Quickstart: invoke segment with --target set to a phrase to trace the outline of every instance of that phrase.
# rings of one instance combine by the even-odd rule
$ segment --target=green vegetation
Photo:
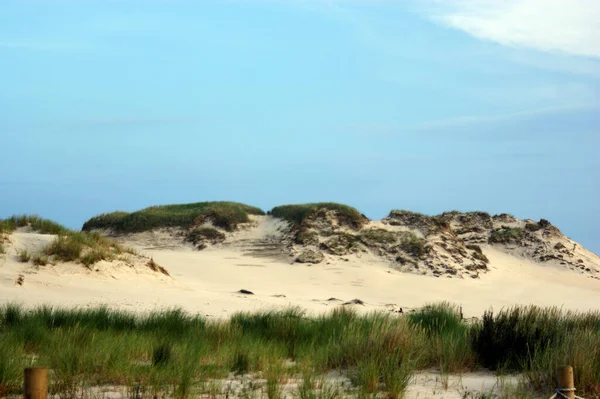
[[[489,238],[489,243],[501,243],[505,244],[510,243],[514,243],[518,242],[524,237],[525,233],[524,229],[518,228],[502,227],[502,228],[494,230],[491,234]]]
[[[347,205],[324,202],[322,203],[298,204],[277,206],[270,211],[270,214],[278,218],[284,219],[296,226],[300,225],[309,217],[314,215],[318,212],[324,210],[337,212],[339,217],[342,221],[355,228],[360,228],[364,222],[364,216],[356,209]]]
[[[37,266],[44,266],[48,264],[50,262],[49,261],[48,257],[40,254],[35,254],[37,255],[32,256],[32,263]]]
[[[360,234],[361,241],[370,246],[378,244],[391,244],[397,242],[397,236],[394,232],[383,229],[377,228],[373,228],[371,229],[363,230]]]
[[[15,216],[5,219],[0,219],[0,233],[10,233],[21,227],[31,227],[33,230],[42,234],[63,234],[69,231],[67,228],[53,221],[41,218],[36,215],[18,215],[20,216]]]
[[[159,228],[171,227],[190,228],[209,222],[228,231],[232,231],[238,224],[249,222],[249,215],[264,215],[263,211],[258,208],[235,202],[200,202],[198,203],[157,206],[153,206],[142,210],[130,213],[124,212],[115,212],[107,214],[102,214],[92,218],[84,224],[82,230],[87,231],[99,229],[109,229],[119,233],[129,233],[146,231]]]
[[[428,242],[424,239],[419,237],[415,234],[411,232],[399,232],[399,237],[400,247],[403,251],[416,257],[420,258],[427,254],[430,249],[430,247],[425,243]]]
[[[18,251],[17,258],[20,262],[27,263],[31,259],[31,255],[26,248],[25,250]]]
[[[206,241],[213,242],[219,242],[224,241],[226,237],[223,233],[212,227],[202,226],[190,230],[186,236],[186,240],[196,245],[203,245]]]
[[[360,247],[358,244],[358,238],[353,234],[342,232],[334,234],[326,241],[320,245],[321,249],[327,249],[330,253],[338,255],[345,255],[349,253],[354,253],[359,251]]]
[[[371,247],[384,245],[391,246],[396,245],[398,249],[414,257],[421,258],[429,251],[426,240],[409,231],[393,231],[377,228],[365,230],[360,233],[360,240],[366,245]]]
[[[502,311],[495,315],[488,311],[481,322],[465,323],[454,305],[443,303],[429,306],[407,316],[384,314],[359,315],[345,308],[339,308],[325,316],[307,317],[298,309],[257,313],[239,313],[224,321],[211,321],[176,310],[172,310],[140,316],[104,308],[70,310],[46,307],[26,310],[17,305],[8,304],[0,308],[0,396],[18,394],[21,388],[23,366],[40,365],[51,367],[51,393],[64,397],[79,397],[84,389],[97,385],[123,386],[129,393],[138,392],[138,397],[169,396],[186,397],[221,392],[220,380],[232,372],[266,379],[264,386],[244,387],[250,395],[262,388],[272,399],[282,396],[281,385],[288,377],[300,378],[297,395],[302,398],[339,397],[352,393],[362,397],[374,394],[394,398],[401,398],[415,370],[437,367],[445,375],[452,372],[463,372],[483,366],[494,370],[522,372],[530,385],[546,395],[555,389],[553,372],[561,364],[575,365],[575,383],[581,396],[595,397],[600,381],[600,313],[579,314],[552,309],[519,307]],[[323,385],[323,375],[330,370],[345,370],[354,387],[352,392],[343,391],[341,387],[324,386],[319,391],[316,385]]]
[[[122,247],[117,243],[104,237],[97,233],[79,232],[73,231],[55,222],[41,218],[35,215],[22,215],[0,220],[0,232],[9,233],[21,227],[29,227],[38,233],[58,235],[56,239],[44,249],[44,254],[31,254],[26,250],[19,251],[18,258],[21,262],[27,262],[33,257],[34,264],[41,266],[46,265],[50,260],[67,261],[79,261],[88,267],[101,260],[111,260],[126,252],[133,253],[133,251]]]
[[[483,252],[480,246],[475,244],[469,244],[465,246],[467,247],[466,248],[471,250],[473,251],[472,256],[473,258],[484,262],[485,263],[489,263],[489,259],[487,257]]]

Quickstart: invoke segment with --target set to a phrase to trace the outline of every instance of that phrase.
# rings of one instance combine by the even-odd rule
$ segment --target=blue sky
[[[371,218],[383,218],[390,209],[407,209],[431,214],[453,209],[511,213],[522,218],[547,218],[571,237],[600,254],[600,173],[600,26],[600,3],[593,0],[455,0],[357,0],[47,1],[0,0],[0,217],[18,213],[37,213],[76,228],[94,214],[116,210],[133,210],[156,204],[226,199],[250,203],[268,209],[277,204],[313,201],[340,201],[357,207]]]

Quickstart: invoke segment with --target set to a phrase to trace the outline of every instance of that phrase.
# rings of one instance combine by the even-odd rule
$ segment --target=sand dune
[[[481,245],[490,262],[490,271],[477,279],[438,278],[399,272],[377,257],[367,253],[350,254],[344,257],[333,257],[320,264],[309,266],[292,262],[282,251],[279,257],[277,245],[265,249],[264,244],[280,242],[284,229],[271,218],[261,218],[257,226],[229,236],[225,242],[201,251],[169,241],[169,237],[162,232],[145,233],[131,237],[127,243],[135,246],[141,254],[151,257],[170,272],[170,278],[145,267],[132,267],[124,262],[98,262],[90,271],[79,264],[67,263],[37,267],[17,260],[17,251],[26,248],[30,251],[39,250],[54,237],[21,230],[10,235],[6,254],[0,256],[0,302],[14,301],[28,305],[49,304],[65,306],[93,306],[101,304],[139,312],[161,308],[180,307],[188,311],[216,318],[226,317],[237,311],[251,311],[289,306],[299,306],[312,313],[326,312],[337,306],[352,306],[361,311],[393,311],[414,309],[431,302],[446,301],[462,304],[466,317],[479,316],[487,309],[526,304],[561,307],[583,311],[597,308],[600,301],[600,281],[551,264],[538,264],[519,256],[503,252],[489,245]],[[358,298],[365,304],[342,304]],[[255,295],[239,294],[241,289],[250,290]],[[22,285],[15,283],[23,275]]]

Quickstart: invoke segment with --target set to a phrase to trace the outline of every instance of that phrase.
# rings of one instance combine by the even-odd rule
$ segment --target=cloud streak
[[[458,0],[451,2],[439,0],[421,0],[426,6],[426,11],[433,20],[455,29],[461,30],[475,37],[499,43],[503,45],[527,47],[549,52],[557,52],[589,57],[600,58],[600,2],[595,0]]]
[[[400,133],[447,132],[448,129],[488,125],[494,125],[500,123],[517,121],[573,112],[593,112],[600,109],[600,103],[593,103],[589,104],[532,109],[509,113],[493,115],[475,115],[461,116],[425,122],[413,125],[404,126],[395,124],[377,123],[373,123],[346,125],[336,127],[337,130],[352,132],[361,136],[370,136],[392,137]]]

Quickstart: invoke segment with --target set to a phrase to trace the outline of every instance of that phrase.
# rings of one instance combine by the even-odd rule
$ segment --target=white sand
[[[389,265],[369,255],[347,257],[348,261],[328,259],[326,263],[310,266],[245,255],[248,239],[277,234],[277,225],[268,225],[246,232],[217,247],[199,251],[183,247],[172,249],[145,249],[143,243],[137,242],[141,252],[151,256],[171,273],[171,279],[146,268],[132,268],[120,263],[99,262],[92,272],[77,264],[37,267],[17,261],[16,251],[25,248],[32,252],[39,250],[51,240],[52,236],[23,232],[10,235],[11,244],[4,243],[8,253],[0,256],[0,303],[12,301],[31,306],[42,304],[88,306],[103,304],[117,308],[139,311],[179,307],[191,312],[218,318],[226,317],[237,311],[251,311],[289,306],[299,306],[313,313],[326,312],[343,302],[357,298],[365,302],[365,306],[351,305],[360,310],[389,310],[401,307],[406,311],[432,302],[447,301],[462,304],[466,317],[481,316],[486,309],[529,304],[544,306],[556,306],[582,311],[600,308],[600,281],[554,266],[539,264],[484,246],[484,251],[490,260],[491,271],[477,279],[438,278],[401,273],[391,269]],[[241,289],[251,290],[256,295],[241,295],[236,292]],[[23,286],[14,284],[20,274],[24,276]],[[335,297],[340,301],[327,301]]]
[[[477,279],[438,278],[399,273],[372,255],[348,256],[348,261],[328,259],[324,263],[310,266],[246,255],[251,241],[278,234],[279,225],[271,224],[237,234],[218,247],[200,251],[176,245],[159,233],[140,235],[133,243],[142,253],[151,256],[171,273],[170,278],[142,266],[132,267],[123,262],[100,262],[90,270],[72,263],[38,267],[17,261],[17,251],[27,248],[29,252],[41,251],[54,237],[21,231],[12,234],[4,245],[8,252],[0,257],[0,303],[15,302],[30,306],[43,304],[87,307],[101,305],[138,312],[177,307],[214,318],[227,317],[236,312],[299,306],[314,314],[327,312],[346,301],[358,298],[365,302],[365,306],[349,305],[361,311],[391,311],[402,307],[407,311],[431,302],[446,301],[462,304],[466,317],[479,317],[487,309],[526,304],[557,306],[580,311],[600,308],[600,281],[559,267],[539,264],[483,246],[483,250],[490,260],[491,271]],[[514,378],[498,380],[492,373],[470,373],[459,376],[449,376],[447,383],[435,371],[417,373],[407,393],[407,398],[455,398],[478,397],[471,392],[501,392],[503,383],[514,383]],[[123,389],[101,393],[106,398],[123,398]],[[243,295],[236,292],[241,289],[253,291],[256,295]],[[295,387],[292,381],[285,389],[294,393]],[[23,276],[23,285],[15,284],[19,276]],[[231,379],[222,384],[240,384]],[[329,382],[338,380],[329,376]]]

